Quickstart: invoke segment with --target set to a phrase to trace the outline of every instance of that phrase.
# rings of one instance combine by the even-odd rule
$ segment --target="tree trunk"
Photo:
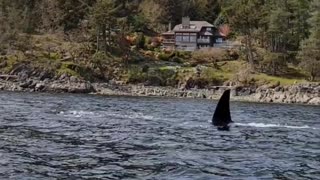
[[[275,62],[276,61],[272,60],[272,75],[275,76],[276,74],[276,69]]]
[[[251,69],[254,70],[254,62],[252,48],[252,39],[250,34],[249,33],[246,37],[247,41],[246,39],[247,49],[247,55],[250,66]]]
[[[111,32],[111,23],[109,23],[108,28],[108,50],[111,51],[111,37],[112,39]]]
[[[316,71],[315,73],[314,68],[311,68],[310,77],[311,78],[310,81],[314,81],[316,76]]]
[[[106,25],[103,25],[102,28],[102,36],[103,40],[102,40],[105,52],[106,54],[108,52],[107,45],[107,40],[106,29]]]
[[[99,40],[100,36],[100,32],[101,31],[97,30],[97,37],[96,41],[97,45],[96,51],[97,53],[100,49],[100,43],[99,45],[100,41]]]

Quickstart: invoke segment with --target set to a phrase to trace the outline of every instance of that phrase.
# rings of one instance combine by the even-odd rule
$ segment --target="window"
[[[212,31],[212,28],[208,28],[210,27],[206,28],[206,31]]]
[[[182,36],[182,41],[185,42],[189,42],[189,36],[184,36],[186,35]]]
[[[223,39],[221,38],[217,38],[216,41],[216,43],[222,43],[223,41]]]
[[[190,36],[190,42],[196,42],[196,38],[197,40],[196,36]]]
[[[176,36],[176,38],[175,38],[177,42],[181,42],[182,40],[182,36]]]

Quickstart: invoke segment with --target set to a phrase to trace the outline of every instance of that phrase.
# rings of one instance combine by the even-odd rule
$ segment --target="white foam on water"
[[[81,111],[71,110],[73,111],[68,111],[64,112],[66,111],[62,111],[58,114],[66,116],[78,117],[80,117],[87,116],[85,117],[90,116],[95,116],[97,115],[93,112],[88,111],[84,111],[80,110]]]
[[[135,119],[139,118],[149,120],[156,120],[157,118],[153,116],[147,115],[142,114],[144,113],[132,113],[128,114],[112,113],[106,113],[107,116],[117,117],[120,118]]]
[[[142,113],[133,112],[128,114],[124,114],[111,112],[96,112],[77,110],[72,110],[70,111],[63,111],[59,112],[60,115],[72,117],[102,117],[106,116],[120,118],[135,119],[139,118],[149,120],[155,120],[160,119],[153,116],[147,115],[145,115]]]
[[[293,126],[277,124],[272,124],[256,123],[246,123],[248,124],[242,123],[234,123],[235,126],[241,126],[250,127],[267,128],[281,128],[298,129],[319,129],[317,128],[313,128],[309,126],[305,125],[306,126]]]

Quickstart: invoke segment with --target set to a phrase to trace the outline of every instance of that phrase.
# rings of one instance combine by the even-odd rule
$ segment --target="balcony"
[[[163,43],[175,43],[175,39],[165,39],[164,38]]]
[[[200,43],[210,43],[210,39],[197,39],[197,42]]]

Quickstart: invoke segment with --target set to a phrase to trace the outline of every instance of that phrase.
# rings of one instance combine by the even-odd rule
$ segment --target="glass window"
[[[190,42],[196,42],[196,36],[190,36]]]
[[[222,38],[217,38],[216,41],[218,43],[222,43],[223,42]]]
[[[182,36],[176,36],[176,40],[177,42],[181,42],[182,40]]]
[[[189,36],[183,36],[183,42],[189,42]]]

